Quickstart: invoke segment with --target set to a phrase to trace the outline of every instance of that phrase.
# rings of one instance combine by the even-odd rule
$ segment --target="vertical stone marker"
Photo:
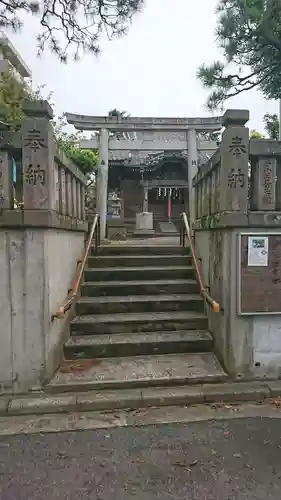
[[[277,162],[276,158],[270,157],[261,157],[258,161],[256,168],[255,177],[254,203],[257,210],[272,211],[276,210],[276,182],[277,166]]]
[[[56,191],[54,161],[54,134],[52,125],[49,120],[53,118],[53,111],[49,104],[45,101],[29,102],[25,111],[27,115],[23,123],[22,132],[23,193],[24,205],[24,210],[56,210]]]
[[[249,110],[227,110],[223,117],[223,126],[226,127],[222,137],[221,152],[220,187],[219,199],[220,211],[234,211],[247,213],[248,207],[248,189],[249,181],[248,174],[249,164],[249,129],[244,126],[249,119]]]

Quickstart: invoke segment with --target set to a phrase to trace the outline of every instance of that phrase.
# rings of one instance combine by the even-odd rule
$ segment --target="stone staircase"
[[[213,340],[208,330],[208,323],[204,308],[204,302],[200,295],[191,258],[187,251],[178,246],[169,247],[159,246],[116,245],[101,247],[98,256],[92,254],[89,258],[81,290],[81,296],[76,305],[76,316],[70,325],[71,334],[64,347],[65,360],[45,390],[55,392],[117,390],[116,400],[124,390],[133,389],[182,387],[191,384],[201,384],[224,381],[228,378],[213,352]]]

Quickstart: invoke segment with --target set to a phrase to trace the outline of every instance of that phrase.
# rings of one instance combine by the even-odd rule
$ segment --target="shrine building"
[[[136,224],[137,214],[150,213],[153,217],[153,234],[177,233],[180,213],[184,211],[192,218],[193,196],[192,179],[196,173],[198,165],[205,163],[217,148],[217,138],[221,128],[221,117],[191,118],[159,118],[119,117],[113,116],[105,117],[80,115],[67,113],[67,120],[79,130],[96,132],[90,140],[81,140],[80,147],[87,149],[98,149],[100,160],[97,178],[97,210],[101,215],[101,226],[107,225],[109,237],[140,233]],[[141,228],[141,235],[145,228]]]

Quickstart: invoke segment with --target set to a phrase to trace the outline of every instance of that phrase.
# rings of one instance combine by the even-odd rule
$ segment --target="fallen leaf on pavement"
[[[99,365],[102,361],[98,359],[86,359],[88,360],[74,361],[63,361],[59,369],[60,372],[66,374],[74,373],[78,376],[89,370],[93,367]]]
[[[277,407],[278,408],[280,408],[281,406],[281,399],[278,395],[278,397],[269,399],[268,401],[270,405],[273,405]]]
[[[191,467],[197,465],[198,461],[196,460],[195,460],[188,465],[191,466]]]
[[[224,434],[226,437],[230,437],[231,436],[231,432],[229,431],[225,431]]]
[[[174,462],[176,463],[172,464],[177,466],[184,467],[187,471],[189,467],[192,467],[198,464],[198,462],[199,461],[195,460],[190,463],[180,462]]]
[[[245,463],[244,465],[245,467],[250,469],[255,470],[253,466],[249,464]]]
[[[223,407],[225,405],[221,402],[215,402],[217,403],[212,403],[211,406],[212,409],[219,409]]]

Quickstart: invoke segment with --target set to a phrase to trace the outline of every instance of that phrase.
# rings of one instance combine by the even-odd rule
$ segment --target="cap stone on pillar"
[[[44,100],[38,100],[34,101],[30,100],[26,100],[23,107],[24,111],[27,116],[31,116],[35,118],[38,117],[46,118],[50,120],[53,119],[54,115],[53,110],[48,101]]]
[[[222,124],[224,127],[233,126],[244,126],[249,120],[249,110],[237,109],[228,109],[224,114],[222,118]]]

